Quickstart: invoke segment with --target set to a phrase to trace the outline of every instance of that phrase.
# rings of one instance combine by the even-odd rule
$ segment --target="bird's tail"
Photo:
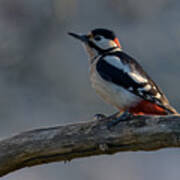
[[[176,110],[176,109],[172,107],[172,106],[168,104],[169,105],[167,105],[164,107],[167,112],[168,115],[173,114],[179,114]]]

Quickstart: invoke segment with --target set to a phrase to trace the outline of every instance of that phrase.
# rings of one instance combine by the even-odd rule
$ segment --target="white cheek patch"
[[[105,50],[113,47],[117,47],[117,44],[112,40],[106,39],[101,36],[101,40],[99,41],[97,41],[93,40],[93,43],[97,45],[95,46],[99,46],[98,47]]]
[[[98,41],[94,41],[94,42],[99,48],[104,49],[108,49],[109,47],[109,41],[105,40],[106,39],[101,39],[101,40],[97,42]]]

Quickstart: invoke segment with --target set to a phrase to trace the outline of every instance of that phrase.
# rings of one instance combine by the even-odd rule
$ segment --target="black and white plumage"
[[[164,108],[168,107],[169,102],[165,96],[159,88],[152,80],[137,62],[131,57],[125,53],[121,51],[116,51],[112,53],[107,53],[100,57],[100,58],[97,63],[96,68],[97,71],[102,78],[107,81],[115,84],[122,87],[128,91],[138,96],[143,99],[157,104]]]
[[[92,84],[96,91],[107,103],[111,104],[120,110],[125,111],[129,110],[131,112],[137,114],[139,113],[144,114],[157,114],[161,115],[177,113],[175,109],[171,107],[167,99],[163,93],[160,89],[137,62],[135,59],[123,52],[120,44],[118,40],[113,32],[105,29],[95,29],[89,34],[80,36],[73,33],[69,34],[83,41],[88,52],[90,56],[90,77]]]

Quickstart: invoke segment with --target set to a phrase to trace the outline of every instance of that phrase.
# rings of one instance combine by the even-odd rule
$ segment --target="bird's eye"
[[[101,39],[101,37],[100,36],[95,36],[94,38],[96,41],[100,41]]]

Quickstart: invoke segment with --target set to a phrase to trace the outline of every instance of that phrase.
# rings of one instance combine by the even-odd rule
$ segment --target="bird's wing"
[[[109,53],[102,56],[100,60],[97,62],[96,69],[102,78],[117,85],[122,87],[145,100],[152,102],[156,104],[170,112],[174,110],[169,104],[168,100],[160,89],[152,80],[143,69],[137,62],[137,61],[128,55],[122,52],[115,52],[113,53]]]

